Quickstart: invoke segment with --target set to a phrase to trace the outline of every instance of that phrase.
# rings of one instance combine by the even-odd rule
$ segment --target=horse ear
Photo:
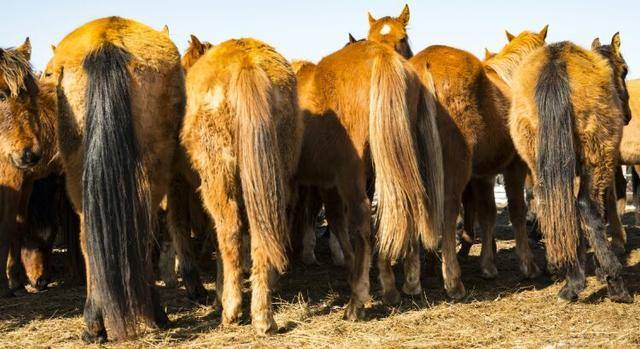
[[[202,47],[203,46],[202,44],[197,37],[193,34],[191,34],[190,37],[190,47],[198,48],[198,49]]]
[[[545,40],[547,36],[548,29],[548,25],[545,25],[543,29],[539,32],[539,36],[540,36],[542,40]]]
[[[370,25],[371,25],[376,22],[376,19],[372,16],[370,12],[368,12],[368,20]]]
[[[165,24],[162,29],[162,31],[165,35],[169,36],[169,29],[168,25]]]
[[[616,55],[620,55],[620,51],[621,41],[619,32],[617,32],[612,38],[611,42],[611,46],[613,51]]]
[[[509,42],[513,40],[515,37],[515,36],[506,30],[505,31],[506,35]]]
[[[405,27],[408,25],[410,18],[410,11],[407,3],[405,5],[398,19]]]
[[[592,43],[591,45],[591,49],[594,51],[600,47],[601,47],[601,43],[599,38],[595,38]]]
[[[16,48],[16,51],[23,56],[26,60],[30,60],[31,56],[31,46],[29,37],[27,37],[24,42],[23,44]]]
[[[493,56],[494,54],[491,52],[486,48],[485,49],[485,60],[487,60]]]
[[[349,43],[354,43],[358,41],[353,37],[351,33],[347,34],[349,35]]]

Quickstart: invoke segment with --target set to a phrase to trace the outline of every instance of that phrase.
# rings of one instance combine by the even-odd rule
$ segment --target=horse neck
[[[39,125],[40,133],[40,144],[43,149],[43,157],[38,168],[40,168],[38,172],[49,173],[58,165],[52,161],[57,156],[58,150],[58,146],[56,130],[57,120],[57,99],[56,86],[52,84],[41,83],[38,98]]]
[[[516,50],[506,53],[500,53],[486,61],[483,64],[485,71],[494,73],[496,77],[500,79],[505,84],[509,86],[511,85],[514,72],[525,58],[534,49],[519,49],[521,50]]]

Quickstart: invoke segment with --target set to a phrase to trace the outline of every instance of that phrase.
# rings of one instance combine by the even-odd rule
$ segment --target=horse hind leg
[[[505,189],[508,200],[508,210],[512,226],[515,234],[516,246],[516,253],[519,259],[519,264],[520,270],[525,277],[532,279],[540,275],[540,269],[535,262],[534,256],[530,246],[526,226],[526,221],[527,209],[524,191],[527,170],[526,165],[519,159],[513,161],[504,173]]]
[[[468,257],[471,248],[475,242],[475,208],[473,183],[471,181],[466,187],[462,195],[462,199],[464,215],[463,222],[463,229],[460,235],[460,249],[458,252],[458,256],[462,258]]]
[[[481,248],[480,262],[482,277],[488,279],[492,279],[496,277],[498,273],[495,263],[494,230],[497,210],[493,191],[494,183],[494,177],[476,178],[472,179],[474,190],[475,205],[481,230],[482,250]]]
[[[608,235],[611,236],[611,246],[617,255],[624,255],[626,242],[626,233],[622,224],[619,214],[616,199],[616,195],[615,184],[614,183],[606,190],[605,197],[605,211],[608,223],[609,223],[607,227]]]
[[[421,295],[422,289],[420,282],[420,273],[421,269],[420,262],[420,250],[418,240],[411,241],[410,249],[404,261],[404,277],[405,279],[402,288],[403,293],[413,296]]]
[[[607,240],[606,235],[604,220],[598,208],[597,197],[602,194],[595,189],[593,183],[598,182],[591,178],[591,171],[588,169],[582,172],[581,180],[577,206],[580,223],[582,229],[589,243],[594,250],[595,256],[601,269],[600,272],[605,277],[609,298],[613,301],[618,302],[630,303],[634,300],[629,294],[625,286],[621,275],[622,265],[611,248]]]
[[[167,196],[167,217],[169,234],[179,262],[180,273],[189,299],[201,303],[206,303],[207,293],[201,281],[198,270],[196,260],[191,244],[190,232],[191,232],[188,192],[192,189],[180,175],[175,175],[169,188],[169,192]]]
[[[233,195],[233,184],[240,184],[235,182],[232,176],[223,174],[213,176],[203,181],[201,192],[204,203],[215,223],[218,246],[218,253],[217,258],[221,260],[222,271],[218,268],[217,273],[222,273],[222,289],[220,298],[222,309],[222,321],[224,325],[238,322],[241,316],[242,290],[242,266],[241,245],[242,223],[237,195]]]

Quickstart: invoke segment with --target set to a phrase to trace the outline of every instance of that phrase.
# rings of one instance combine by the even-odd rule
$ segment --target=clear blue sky
[[[640,0],[599,1],[587,0],[555,0],[519,1],[472,0],[372,1],[305,0],[289,1],[269,0],[265,1],[165,0],[113,0],[109,1],[89,0],[2,0],[3,4],[0,10],[0,47],[15,46],[30,35],[33,46],[33,65],[42,70],[51,55],[50,44],[59,42],[63,36],[78,26],[94,18],[115,15],[136,19],[156,28],[169,24],[171,36],[181,50],[185,48],[190,32],[215,44],[226,39],[251,36],[260,39],[274,46],[287,58],[317,60],[343,46],[350,31],[357,38],[365,37],[368,29],[367,11],[371,11],[375,17],[399,14],[406,1],[412,10],[409,31],[410,40],[415,53],[431,44],[444,44],[465,49],[481,57],[485,46],[495,52],[505,43],[504,28],[515,34],[524,29],[540,30],[547,22],[550,26],[548,42],[570,40],[589,48],[593,37],[600,36],[603,43],[608,41],[616,31],[621,31],[623,52],[630,66],[630,77],[640,77]]]

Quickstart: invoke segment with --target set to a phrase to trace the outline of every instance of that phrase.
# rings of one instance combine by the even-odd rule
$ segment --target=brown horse
[[[193,53],[198,38],[192,37],[191,48],[185,57],[196,57],[188,64],[186,85],[188,101],[181,141],[199,178],[199,183],[189,183],[199,187],[204,205],[215,223],[218,243],[219,258],[222,262],[222,284],[221,299],[223,311],[222,319],[225,324],[239,321],[241,313],[242,278],[241,257],[243,234],[247,229],[250,235],[252,264],[251,275],[252,290],[251,313],[253,326],[260,335],[277,331],[271,304],[271,273],[284,271],[287,265],[286,249],[289,239],[287,209],[294,194],[293,176],[298,163],[303,129],[297,102],[295,76],[288,62],[271,47],[254,39],[231,40]]]
[[[297,178],[300,185],[317,189],[325,207],[328,223],[340,242],[345,258],[352,294],[344,316],[348,320],[361,319],[364,315],[364,305],[370,300],[369,272],[371,256],[370,237],[370,222],[371,210],[366,186],[375,171],[375,185],[378,197],[377,227],[380,259],[395,259],[403,257],[416,250],[420,238],[427,249],[435,248],[442,222],[442,163],[439,139],[428,95],[421,88],[419,78],[403,58],[385,46],[371,41],[361,41],[352,43],[324,58],[316,65],[303,63],[297,73],[299,99],[305,122],[305,132],[301,158]],[[412,279],[413,284],[419,284],[419,279]]]
[[[34,180],[44,177],[51,173],[59,171],[59,165],[55,158],[56,151],[55,116],[55,88],[49,84],[38,84],[29,64],[31,46],[28,38],[22,45],[14,49],[0,50],[0,116],[3,125],[0,140],[0,146],[3,156],[0,162],[0,193],[2,212],[0,219],[0,296],[10,294],[10,289],[21,286],[18,277],[20,266],[19,242],[26,228],[27,208]],[[7,268],[12,280],[10,288],[7,282]],[[6,257],[11,249],[10,258]]]
[[[81,264],[81,253],[79,245],[79,225],[78,218],[67,197],[63,177],[56,174],[34,181],[32,192],[29,199],[27,219],[25,231],[20,240],[20,259],[22,263],[27,281],[32,289],[39,290],[45,289],[51,280],[53,247],[56,240],[64,241],[67,252],[66,255],[64,269],[69,281],[79,281],[83,275]]]
[[[59,44],[45,71],[44,80],[56,83],[58,99],[58,145],[66,177],[67,190],[74,207],[81,217],[81,243],[85,260],[87,279],[87,296],[84,312],[86,328],[82,338],[89,342],[107,340],[107,327],[115,339],[136,335],[142,326],[155,327],[168,321],[153,286],[152,270],[148,254],[153,222],[158,205],[166,194],[171,176],[171,167],[185,105],[184,78],[178,50],[166,34],[134,21],[117,17],[108,17],[87,23],[66,36]]]
[[[430,46],[409,60],[423,81],[424,86],[436,96],[438,129],[442,137],[443,158],[456,160],[444,161],[445,182],[445,223],[442,243],[443,277],[448,295],[457,300],[466,294],[460,278],[460,269],[456,255],[455,228],[461,202],[464,201],[466,231],[472,231],[476,214],[482,229],[481,271],[484,277],[493,278],[497,275],[493,236],[496,212],[493,190],[495,174],[504,173],[507,193],[509,200],[509,213],[515,232],[517,244],[516,251],[520,260],[520,268],[524,275],[531,278],[539,276],[539,269],[535,263],[528,242],[526,227],[526,208],[523,191],[526,168],[515,152],[508,128],[509,87],[493,67],[498,64],[513,67],[523,59],[525,48],[529,51],[543,44],[547,31],[546,27],[539,33],[524,33],[510,43],[512,53],[494,56],[484,64],[471,54],[461,50],[444,46]],[[406,26],[409,14],[406,6],[399,18],[385,17],[377,21],[370,21],[369,39],[385,43],[397,49],[406,46]],[[381,268],[380,278],[384,288],[389,287],[395,293],[391,272],[381,272],[390,268]],[[471,245],[463,242],[462,255]]]
[[[620,52],[620,36],[615,34],[610,45],[602,46],[594,45],[595,51],[588,51],[569,42],[561,42],[538,49],[530,54],[516,70],[505,72],[511,81],[513,100],[510,114],[512,135],[517,149],[530,168],[534,181],[534,189],[540,226],[546,240],[547,259],[553,267],[566,269],[566,282],[557,297],[564,301],[576,300],[580,291],[585,288],[585,238],[594,250],[599,272],[606,281],[610,300],[621,302],[633,302],[632,298],[626,289],[620,272],[622,267],[607,241],[603,216],[603,197],[613,179],[614,169],[618,161],[618,155],[623,126],[631,117],[628,105],[628,95],[625,84],[626,66]],[[578,176],[580,180],[577,200],[574,193],[574,180]],[[605,58],[601,52],[611,52],[610,58]]]

